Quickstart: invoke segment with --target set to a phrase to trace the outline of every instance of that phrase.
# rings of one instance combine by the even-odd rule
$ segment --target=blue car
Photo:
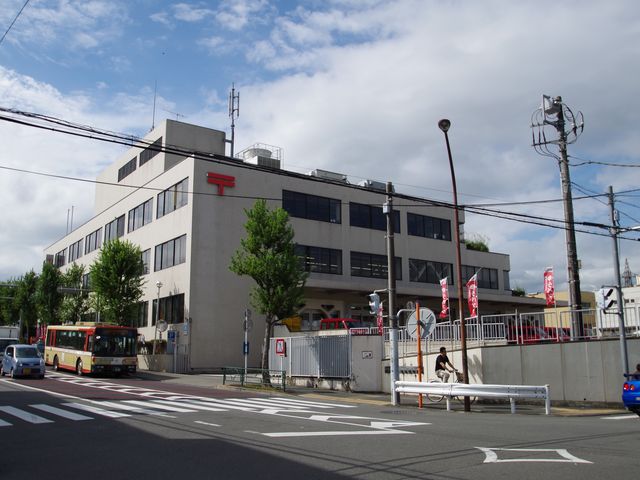
[[[45,375],[45,365],[44,360],[38,351],[37,347],[32,345],[16,344],[6,347],[0,366],[0,376],[8,374],[13,378],[21,376],[36,376],[42,380]]]
[[[629,376],[627,381],[624,382],[623,387],[622,398],[624,406],[630,411],[635,413],[640,416],[640,379],[635,379],[634,380],[635,376]]]

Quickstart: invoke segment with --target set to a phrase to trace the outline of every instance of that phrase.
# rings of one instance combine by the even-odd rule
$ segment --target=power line
[[[614,167],[631,168],[640,168],[640,164],[625,164],[621,163],[607,162],[587,160],[571,155],[568,156],[574,159],[581,160],[582,163],[572,163],[570,166],[575,167],[587,165],[597,165]]]
[[[22,7],[7,29],[3,35],[0,39],[0,46],[15,23],[22,13],[25,7],[26,7],[30,0],[26,0]]]

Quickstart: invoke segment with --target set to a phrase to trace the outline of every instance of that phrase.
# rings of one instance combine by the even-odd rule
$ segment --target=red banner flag
[[[377,317],[377,321],[378,333],[379,335],[383,335],[384,331],[383,324],[383,307],[381,303],[378,309],[376,317]]]
[[[468,305],[470,312],[470,317],[477,317],[478,303],[477,278],[477,274],[476,272],[466,284],[467,290],[468,301]]]
[[[448,287],[447,276],[440,281],[441,290],[442,294],[442,303],[441,307],[442,309],[438,317],[442,319],[449,317],[449,304]]]
[[[555,290],[554,281],[553,268],[549,266],[544,272],[544,291],[546,302],[547,307],[555,306]]]

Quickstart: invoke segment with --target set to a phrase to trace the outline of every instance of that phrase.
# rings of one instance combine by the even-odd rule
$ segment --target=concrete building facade
[[[305,308],[300,312],[303,329],[315,329],[320,317],[370,318],[367,293],[387,286],[385,222],[381,207],[387,197],[376,182],[350,185],[345,176],[316,170],[307,175],[285,171],[271,150],[261,148],[247,149],[240,158],[225,158],[225,133],[168,119],[146,136],[143,146],[131,148],[97,177],[94,217],[46,249],[45,254],[63,270],[75,262],[89,267],[95,260],[104,242],[117,237],[141,246],[145,266],[145,291],[137,318],[131,320],[148,341],[155,336],[155,301],[160,298],[159,317],[175,327],[180,346],[189,357],[189,367],[194,370],[243,365],[243,312],[250,307],[249,294],[254,282],[229,271],[230,260],[245,235],[246,209],[250,209],[257,199],[267,199],[270,208],[282,207],[289,212],[298,251],[306,268],[311,272],[307,282]],[[394,198],[397,292],[399,309],[410,299],[439,312],[441,295],[439,277],[449,277],[451,305],[455,319],[457,302],[454,270],[453,211],[447,205],[397,193]],[[479,270],[480,314],[503,313],[519,309],[542,310],[544,301],[512,295],[509,283],[510,260],[506,254],[467,250],[462,244],[464,282]],[[250,365],[258,366],[264,329],[263,317],[253,312],[254,327],[250,333]]]

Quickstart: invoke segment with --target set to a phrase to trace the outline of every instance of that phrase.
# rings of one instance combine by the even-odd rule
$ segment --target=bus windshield
[[[137,336],[135,331],[131,330],[124,330],[104,328],[96,328],[95,333],[95,337],[93,340],[93,346],[92,350],[95,356],[132,356],[136,355],[136,348]]]

